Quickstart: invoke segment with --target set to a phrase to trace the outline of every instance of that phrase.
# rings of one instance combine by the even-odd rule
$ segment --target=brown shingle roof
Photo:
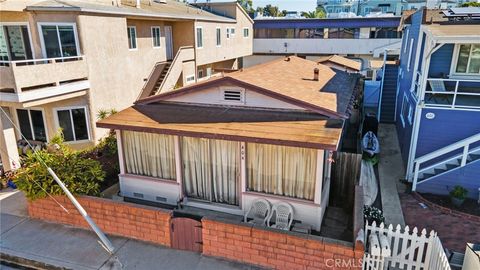
[[[331,62],[345,67],[359,71],[360,71],[361,67],[361,63],[351,59],[337,55],[330,55],[332,56],[322,57],[316,61],[320,63],[327,62]]]
[[[343,120],[326,120],[322,115],[302,112],[294,112],[259,110],[242,108],[231,108],[227,110],[222,107],[197,106],[162,103],[155,103],[145,105],[139,104],[112,115],[96,123],[98,127],[115,129],[185,136],[263,143],[333,150],[337,149],[341,137],[343,124]]]
[[[137,101],[137,103],[150,103],[165,99],[174,95],[179,95],[195,91],[200,91],[207,86],[229,82],[229,83],[240,84],[244,87],[294,104],[308,108],[332,117],[341,117],[346,118],[351,104],[353,92],[358,78],[358,75],[336,70],[324,65],[297,57],[292,56],[288,58],[275,60],[238,71],[226,74],[222,77],[210,79],[208,81],[187,86],[178,90],[169,92]],[[319,68],[319,81],[314,81],[314,69]]]

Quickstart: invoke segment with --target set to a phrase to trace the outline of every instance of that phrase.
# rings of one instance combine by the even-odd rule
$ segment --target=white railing
[[[6,61],[0,61],[0,66],[16,66],[19,64],[31,65],[46,64],[54,63],[67,62],[73,60],[83,60],[84,56],[82,55],[78,55],[80,56],[63,57],[53,58],[31,59],[24,60]]]
[[[422,156],[414,160],[414,171],[413,180],[412,191],[415,191],[416,189],[418,178],[420,173],[427,171],[443,163],[443,164],[452,160],[457,159],[461,157],[460,167],[465,166],[467,162],[468,156],[474,150],[469,147],[474,143],[480,142],[480,133],[465,139]],[[421,165],[427,162],[458,150],[462,150],[461,154],[446,158],[440,161],[435,164],[425,168],[421,168]]]
[[[425,97],[425,107],[437,107],[467,109],[480,109],[480,80],[462,79],[452,79],[432,78],[428,78],[427,81],[429,85],[426,86]],[[461,86],[462,83],[475,84],[475,87],[470,87],[474,90],[464,89],[467,87]],[[444,82],[453,82],[455,88],[451,89],[448,89]],[[431,83],[429,82],[442,85],[436,90],[431,88]],[[430,90],[426,90],[430,87]]]
[[[194,50],[193,46],[184,46],[180,47],[171,64],[169,69],[166,74],[164,79],[158,89],[159,93],[163,90],[169,91],[173,89],[183,69],[182,63],[185,61],[194,59]],[[170,78],[170,76],[173,72],[176,75]]]
[[[363,269],[371,270],[390,269],[417,269],[440,270],[451,270],[448,259],[444,251],[440,240],[437,235],[437,233],[432,230],[428,235],[426,229],[419,230],[415,227],[410,231],[409,225],[403,229],[399,224],[395,228],[390,224],[387,228],[383,223],[378,226],[374,223],[371,225],[366,224],[365,231],[365,243],[367,243],[367,251],[364,256],[363,263]]]

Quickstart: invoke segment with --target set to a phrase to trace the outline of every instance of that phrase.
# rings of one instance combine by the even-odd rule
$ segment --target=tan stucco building
[[[22,137],[15,129],[9,118],[20,128],[23,135],[33,142],[47,141],[54,136],[58,129],[62,128],[66,140],[73,148],[84,148],[92,145],[107,133],[105,129],[96,128],[97,114],[101,109],[124,109],[139,98],[162,93],[242,66],[242,57],[252,54],[252,21],[237,3],[218,3],[196,7],[172,0],[66,0],[20,1],[8,0],[0,3],[0,105],[9,117],[0,110],[0,154],[5,171],[18,165],[17,141]]]

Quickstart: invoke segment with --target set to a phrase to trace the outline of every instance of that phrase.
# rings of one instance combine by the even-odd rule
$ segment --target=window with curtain
[[[176,180],[175,149],[174,136],[150,133],[127,131],[122,131],[123,152],[124,154],[126,172],[130,174],[142,175],[159,178],[167,180]]]
[[[247,143],[247,187],[249,191],[253,191],[290,197],[309,200],[314,200],[316,174],[317,150],[311,149],[263,144]]]
[[[233,205],[239,205],[240,146],[239,142],[199,138],[183,137],[181,146],[182,150],[182,162],[184,170],[183,175],[185,196],[189,197],[199,199],[211,202],[222,203]]]

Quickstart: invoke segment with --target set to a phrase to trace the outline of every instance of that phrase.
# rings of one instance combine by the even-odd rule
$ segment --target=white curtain
[[[186,137],[182,137],[182,159],[184,171],[183,176],[186,196],[221,203],[225,203],[234,205],[238,205],[239,162],[240,156],[239,149],[240,147],[238,142]]]
[[[170,135],[166,135],[150,133],[127,131],[122,131],[122,135],[123,149],[126,168],[127,173],[154,177],[163,179],[172,180],[176,180],[175,163],[174,137]]]
[[[247,175],[248,189],[254,191],[285,196],[309,200],[313,200],[314,198],[316,175],[317,150],[313,149],[263,144],[247,143]]]

